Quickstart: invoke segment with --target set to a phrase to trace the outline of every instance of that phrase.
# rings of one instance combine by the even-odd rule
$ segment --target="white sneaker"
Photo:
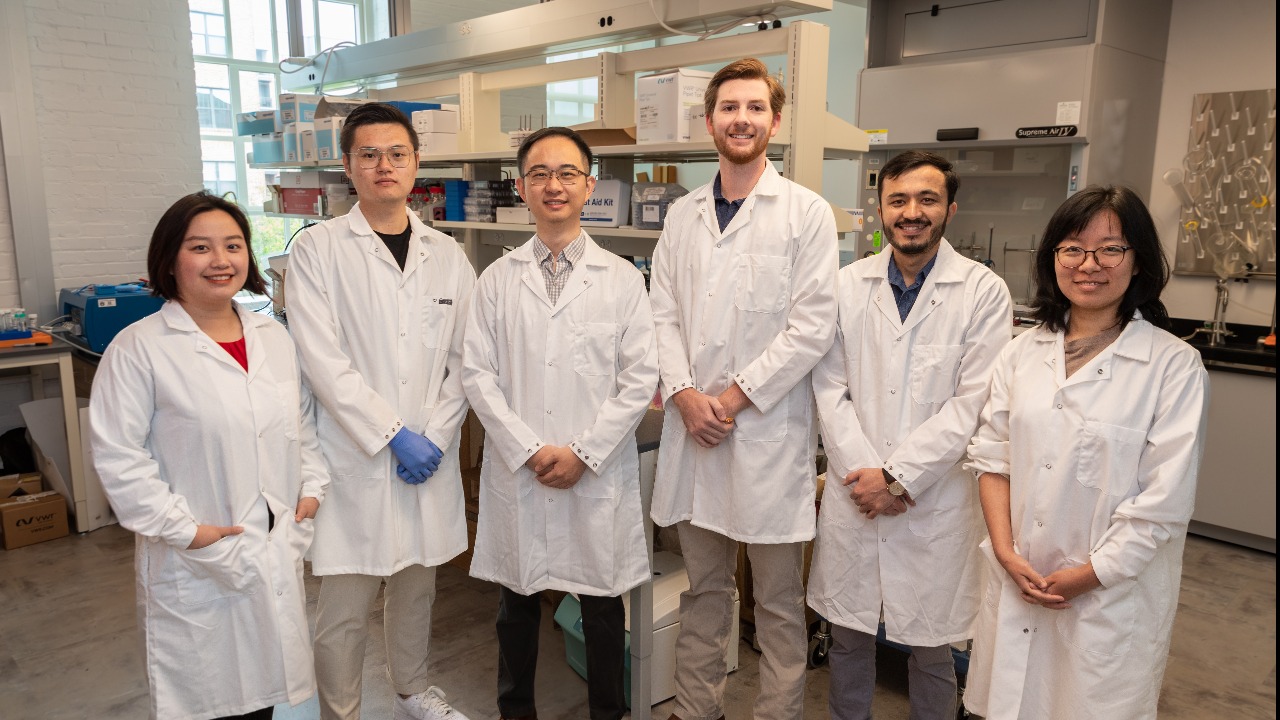
[[[396,694],[394,704],[394,720],[469,720],[465,715],[454,709],[446,702],[445,695],[438,687],[432,686],[425,691],[406,698],[401,698]]]

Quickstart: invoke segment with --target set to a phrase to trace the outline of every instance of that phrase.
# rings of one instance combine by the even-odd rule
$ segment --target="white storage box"
[[[637,143],[689,142],[689,119],[691,109],[703,106],[705,92],[713,73],[682,68],[674,71],[637,78]]]
[[[314,125],[314,135],[315,159],[320,163],[341,162],[341,130],[345,122],[345,117],[327,117],[315,120]]]
[[[533,224],[534,220],[531,213],[526,205],[519,205],[514,207],[499,207],[495,208],[496,222],[510,224]]]
[[[425,155],[453,154],[458,152],[458,135],[454,133],[431,132],[427,133],[419,132],[420,154]]]
[[[279,185],[283,188],[323,189],[328,184],[349,184],[344,172],[335,170],[302,170],[295,172],[281,172],[279,176]]]
[[[309,122],[294,122],[286,125],[283,136],[284,162],[303,162],[301,140],[301,133],[305,130],[314,130],[313,123]]]
[[[594,191],[585,203],[580,218],[583,227],[616,227],[626,224],[629,217],[630,203],[630,187],[629,183],[614,179],[597,180]]]
[[[412,122],[415,130],[419,133],[444,133],[457,134],[459,130],[458,115],[457,111],[441,110],[419,110],[412,113]]]
[[[282,132],[287,124],[299,122],[312,122],[315,116],[316,108],[322,97],[318,95],[313,95],[289,93],[279,95],[279,108],[275,116],[276,130]]]

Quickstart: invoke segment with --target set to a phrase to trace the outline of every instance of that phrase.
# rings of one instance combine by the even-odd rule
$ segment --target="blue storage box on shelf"
[[[236,130],[238,136],[249,136],[273,133],[275,129],[275,110],[260,110],[236,114]]]
[[[463,180],[444,180],[445,194],[445,221],[463,221],[465,217],[465,201],[468,189],[468,182]]]
[[[438,103],[421,102],[411,101],[387,101],[387,104],[395,107],[401,110],[407,116],[411,118],[415,111],[426,110],[437,110],[442,109],[442,105]]]

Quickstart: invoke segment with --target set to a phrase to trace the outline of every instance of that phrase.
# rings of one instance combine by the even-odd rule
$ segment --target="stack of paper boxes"
[[[436,155],[457,153],[459,125],[458,118],[458,107],[454,105],[441,105],[436,109],[426,109],[414,111],[411,117],[414,128],[418,135],[421,154],[426,155]]]

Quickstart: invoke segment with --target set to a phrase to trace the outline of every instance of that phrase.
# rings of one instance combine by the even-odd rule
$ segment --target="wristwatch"
[[[906,489],[899,481],[895,480],[890,473],[882,468],[882,469],[889,493],[895,497],[900,497],[906,494]]]

